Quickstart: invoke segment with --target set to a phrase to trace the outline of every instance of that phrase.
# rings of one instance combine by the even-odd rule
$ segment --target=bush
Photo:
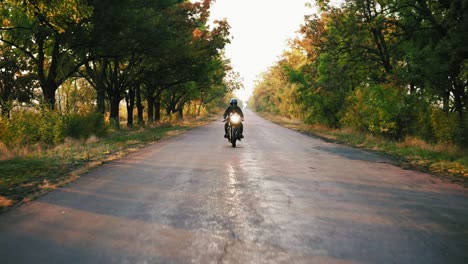
[[[0,142],[6,137],[8,125],[7,127],[7,122],[6,118],[5,120],[0,117]]]
[[[48,110],[37,111],[25,110],[23,111],[15,112],[10,119],[0,121],[0,141],[4,143],[8,148],[13,148],[38,144],[45,145],[55,145],[61,143],[66,137],[70,137],[78,139],[88,138],[93,135],[98,136],[103,136],[107,134],[107,127],[101,114],[93,113],[82,115],[77,115],[63,116],[56,112]]]
[[[335,96],[335,93],[331,91],[326,91],[322,89],[318,89],[318,90],[309,94],[306,99],[307,111],[305,119],[305,122],[309,124],[318,124],[325,125],[332,128],[338,128],[342,126],[339,119],[340,113],[343,108],[343,97],[339,96]]]
[[[407,135],[414,136],[423,139],[428,142],[435,143],[435,140],[433,134],[433,129],[431,123],[431,111],[432,107],[429,103],[424,100],[418,100],[414,98],[410,98],[409,102],[409,106],[404,110],[407,110],[403,113],[404,121],[405,119],[404,128]]]
[[[89,113],[91,114],[81,115],[76,114],[67,116],[64,118],[65,122],[65,136],[77,139],[84,139],[88,138],[93,135],[100,137],[107,134],[107,127],[105,123],[104,119],[102,115],[97,113]]]
[[[15,112],[10,119],[3,121],[3,130],[0,134],[1,138],[0,139],[6,146],[13,147],[26,146],[36,144],[43,144],[48,145],[60,143],[64,138],[64,125],[62,117],[56,112],[46,110],[42,111],[37,111],[25,110],[21,111]]]
[[[448,113],[441,111],[443,109],[433,108],[431,112],[431,124],[433,131],[433,135],[436,142],[456,142],[459,133],[458,118],[455,113]]]
[[[341,121],[345,125],[358,130],[390,138],[402,138],[402,125],[400,121],[405,107],[405,96],[399,91],[391,87],[387,87],[380,85],[376,85],[368,87],[363,87],[356,89],[352,95],[347,98],[347,106],[346,111]]]
[[[465,110],[463,114],[463,120],[459,129],[459,136],[457,142],[459,144],[462,146],[468,146],[468,110]],[[468,148],[465,148],[466,153],[468,153]]]

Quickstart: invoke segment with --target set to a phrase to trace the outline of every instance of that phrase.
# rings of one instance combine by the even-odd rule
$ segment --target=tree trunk
[[[121,87],[118,81],[119,71],[119,62],[117,58],[115,58],[113,64],[112,68],[113,68],[110,75],[110,85],[106,87],[107,89],[107,94],[109,98],[110,102],[110,117],[111,121],[113,121],[116,127],[120,127],[119,118],[119,108],[120,102],[123,98],[121,94]]]
[[[48,76],[46,76],[45,71],[45,65],[46,63],[43,48],[40,44],[44,45],[43,40],[39,43],[38,68],[38,75],[45,102],[50,109],[54,110],[56,101],[55,94],[58,88],[58,84],[55,82],[53,68],[49,69]]]
[[[136,89],[136,103],[138,120],[138,124],[142,126],[144,125],[144,121],[143,116],[144,107],[142,103],[141,94],[141,88],[139,85]]]
[[[448,113],[450,109],[450,91],[448,90],[444,90],[442,96],[442,103],[443,103],[442,107],[444,112]]]
[[[44,96],[44,98],[50,109],[54,110],[56,106],[56,101],[55,94],[59,86],[59,82],[57,81],[58,71],[58,62],[60,55],[60,47],[59,43],[60,35],[56,35],[55,38],[56,38],[53,47],[51,56],[49,60],[48,71],[47,78],[45,75],[45,67],[47,67],[45,63],[45,56],[43,52],[42,57],[42,64],[38,67],[42,69],[42,77],[41,84]],[[46,48],[44,46],[40,48]]]
[[[203,103],[204,97],[204,93],[202,92],[200,92],[200,105],[198,106],[197,115],[198,116],[200,116],[201,110]]]
[[[46,82],[46,83],[42,85],[42,89],[44,97],[45,102],[50,109],[53,110],[55,109],[56,105],[55,106],[56,102],[55,94],[58,87],[55,83],[51,82]]]
[[[380,29],[375,28],[371,28],[371,32],[374,37],[374,41],[377,47],[378,53],[380,57],[383,66],[386,73],[388,74],[392,72],[392,67],[390,61],[390,57],[386,43],[386,42],[382,33]]]
[[[183,111],[184,107],[182,105],[178,110],[178,116],[180,120],[183,120],[184,116],[183,115]]]
[[[97,106],[97,112],[103,114],[105,113],[105,88],[104,88],[102,83],[98,84],[96,84],[96,90],[97,96],[96,100]]]
[[[133,113],[135,102],[135,90],[134,88],[130,88],[128,92],[128,94],[126,98],[127,118],[127,127],[133,127]]]
[[[156,96],[155,99],[154,103],[155,109],[155,115],[154,119],[156,122],[160,122],[161,120],[161,91],[159,91]]]
[[[392,66],[390,60],[390,56],[385,38],[382,32],[382,28],[376,18],[378,17],[376,6],[376,2],[369,0],[365,2],[364,10],[363,11],[366,17],[366,23],[371,26],[370,30],[372,35],[374,39],[374,44],[376,45],[378,54],[380,58],[383,67],[386,73],[388,74],[392,72]]]
[[[148,123],[153,123],[154,121],[154,95],[150,94],[149,94],[147,98],[148,110],[147,109],[148,119]]]
[[[107,60],[103,60],[99,67],[95,60],[92,63],[92,67],[87,62],[85,65],[88,76],[90,76],[90,80],[87,80],[91,83],[92,81],[94,87],[96,91],[96,111],[101,114],[105,115],[105,95],[106,91],[104,81],[103,83],[103,78],[107,64]]]
[[[166,113],[169,117],[171,114],[171,109],[172,109],[170,105],[168,105],[165,110],[166,110]]]
[[[121,99],[119,96],[113,96],[110,101],[110,118],[116,127],[120,127],[119,120],[119,107]]]

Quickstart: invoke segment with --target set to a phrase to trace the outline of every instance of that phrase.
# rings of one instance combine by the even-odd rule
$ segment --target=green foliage
[[[252,107],[258,111],[271,113],[291,118],[304,119],[304,104],[300,101],[304,79],[305,77],[301,69],[305,61],[305,56],[298,49],[292,49],[292,50],[284,53],[282,58],[278,63],[262,76],[262,80],[258,84],[254,92],[253,99],[249,104]]]
[[[309,124],[320,124],[336,128],[341,126],[339,122],[339,116],[341,109],[343,105],[344,98],[336,96],[333,91],[328,91],[319,88],[319,89],[310,91],[305,98],[305,103],[307,107],[307,112],[305,121]]]
[[[456,137],[459,136],[459,130],[456,113],[448,113],[444,112],[440,109],[436,108],[432,108],[431,115],[431,124],[433,131],[433,135],[436,142],[446,142],[444,143],[453,142],[457,142]]]
[[[8,126],[7,122],[8,120],[0,117],[0,148],[3,140],[4,141],[5,138],[7,138],[8,130]]]
[[[100,137],[106,135],[108,129],[101,114],[95,113],[84,114],[78,115],[78,114],[63,116],[56,112],[56,111],[46,110],[39,111],[27,111],[15,112],[10,119],[5,119],[0,122],[0,142],[2,142],[9,148],[14,148],[27,147],[33,145],[49,146],[58,144],[68,137],[79,139],[86,139],[93,135]]]
[[[34,88],[37,86],[34,81],[34,74],[29,70],[32,70],[28,66],[28,61],[23,57],[19,51],[4,44],[5,43],[0,43],[0,107],[2,116],[7,117],[9,116],[11,110],[14,106],[24,102],[25,103],[29,103],[32,97]]]
[[[97,111],[104,114],[108,111],[112,123],[119,127],[119,109],[121,101],[125,98],[127,105],[128,126],[132,126],[134,107],[138,107],[138,123],[143,124],[143,110],[148,111],[147,117],[151,123],[156,112],[160,112],[161,105],[170,105],[170,111],[183,113],[184,106],[196,101],[202,106],[223,97],[226,92],[241,87],[236,79],[225,77],[231,69],[223,54],[224,47],[229,41],[229,26],[226,20],[209,23],[209,11],[212,0],[195,2],[183,0],[141,1],[129,0],[116,1],[54,0],[50,1],[38,0],[15,1],[6,0],[1,2],[0,17],[2,24],[0,28],[0,69],[3,74],[0,78],[0,108],[3,116],[8,116],[12,107],[22,102],[40,102],[52,109],[59,109],[63,114],[84,113],[96,105]],[[175,94],[175,98],[160,97],[164,94]],[[26,71],[29,78],[22,78]],[[146,108],[142,102],[146,100]]]
[[[38,144],[48,145],[60,143],[64,138],[64,125],[63,118],[56,112],[48,110],[38,111],[27,111],[14,112],[11,119],[4,120],[4,131],[0,135],[1,136],[0,140],[9,148],[33,145]]]
[[[28,0],[22,2],[27,11],[27,14],[33,17],[36,16],[40,22],[46,24],[55,30],[62,33],[66,31],[68,26],[79,23],[88,17],[92,14],[92,7],[88,6],[86,0],[49,0],[45,1],[41,0]]]
[[[416,94],[406,94],[404,98],[405,100],[405,106],[402,110],[400,117],[400,124],[402,132],[402,136],[412,136],[423,139],[428,142],[435,142],[433,135],[433,129],[431,125],[431,110],[433,107],[428,101],[422,98]]]
[[[92,113],[88,114],[82,115],[77,114],[66,116],[64,118],[65,128],[64,132],[64,136],[69,137],[76,139],[86,139],[92,136],[102,137],[106,135],[108,131],[108,128],[104,121],[104,119],[102,115],[98,113]]]
[[[80,0],[48,1],[37,0],[33,1],[5,1],[7,8],[1,9],[0,18],[4,26],[0,28],[0,39],[2,43],[15,48],[28,63],[29,67],[28,71],[34,74],[36,83],[40,86],[43,98],[37,98],[51,109],[55,109],[55,93],[59,86],[74,74],[88,59],[84,49],[87,35],[91,29],[86,23],[92,12],[92,7],[88,6],[86,1]]]
[[[401,131],[402,129],[400,120],[404,107],[404,97],[398,90],[380,85],[376,85],[371,87],[363,87],[356,89],[352,95],[347,98],[347,104],[348,106],[342,119],[342,122],[346,125],[364,132],[369,132],[373,134],[393,138],[401,137]]]
[[[96,98],[95,91],[84,78],[79,79],[73,79],[69,80],[63,84],[57,92],[57,110],[61,112],[64,115],[83,114],[88,113],[95,110],[95,100]]]
[[[285,53],[282,59],[265,73],[255,89],[251,103],[259,111],[264,111],[288,117],[292,105],[301,105],[295,111],[304,111],[299,115],[307,123],[324,125],[335,128],[348,126],[363,132],[393,139],[401,139],[407,136],[414,136],[430,142],[447,142],[466,147],[468,140],[467,117],[468,79],[466,47],[468,1],[453,1],[447,2],[406,0],[402,1],[359,1],[344,1],[340,7],[334,6],[328,1],[316,1],[322,13],[307,17],[301,29],[302,37],[293,41],[290,48],[294,52]],[[294,63],[299,53],[305,60],[300,63]]]

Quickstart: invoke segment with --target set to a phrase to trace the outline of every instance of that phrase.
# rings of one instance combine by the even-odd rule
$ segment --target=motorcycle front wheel
[[[232,147],[236,147],[237,138],[236,131],[237,133],[237,128],[235,127],[231,127],[231,135],[230,135]]]

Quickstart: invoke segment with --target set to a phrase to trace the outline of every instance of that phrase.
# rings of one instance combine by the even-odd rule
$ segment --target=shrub
[[[6,137],[7,131],[7,119],[2,119],[0,116],[0,141]]]
[[[39,111],[23,110],[14,113],[10,119],[4,121],[2,130],[5,130],[0,133],[0,139],[7,147],[15,147],[26,146],[36,144],[45,144],[47,145],[56,144],[62,141],[64,137],[63,130],[64,132],[64,126],[62,117],[58,113],[47,110]]]
[[[102,115],[97,113],[91,113],[84,115],[80,115],[76,114],[67,116],[64,118],[65,122],[65,136],[77,139],[84,139],[88,138],[93,135],[100,137],[107,134],[107,127],[105,123],[104,119]]]
[[[431,125],[433,130],[433,134],[435,141],[440,142],[456,142],[456,139],[459,133],[458,119],[455,113],[447,113],[442,111],[442,109],[432,108],[431,115]]]
[[[356,89],[352,95],[347,98],[347,107],[344,115],[341,120],[343,124],[364,132],[369,132],[373,134],[393,138],[398,138],[402,136],[401,116],[404,111],[405,103],[404,95],[396,89],[379,85],[375,85],[368,87],[363,87]]]
[[[22,110],[14,113],[11,118],[0,121],[0,142],[2,142],[9,148],[15,148],[39,144],[42,145],[55,145],[61,143],[67,137],[79,139],[86,139],[93,135],[101,137],[107,134],[107,127],[101,114],[93,113],[82,115],[76,115],[63,116],[56,112],[49,110],[36,111],[30,110]]]

